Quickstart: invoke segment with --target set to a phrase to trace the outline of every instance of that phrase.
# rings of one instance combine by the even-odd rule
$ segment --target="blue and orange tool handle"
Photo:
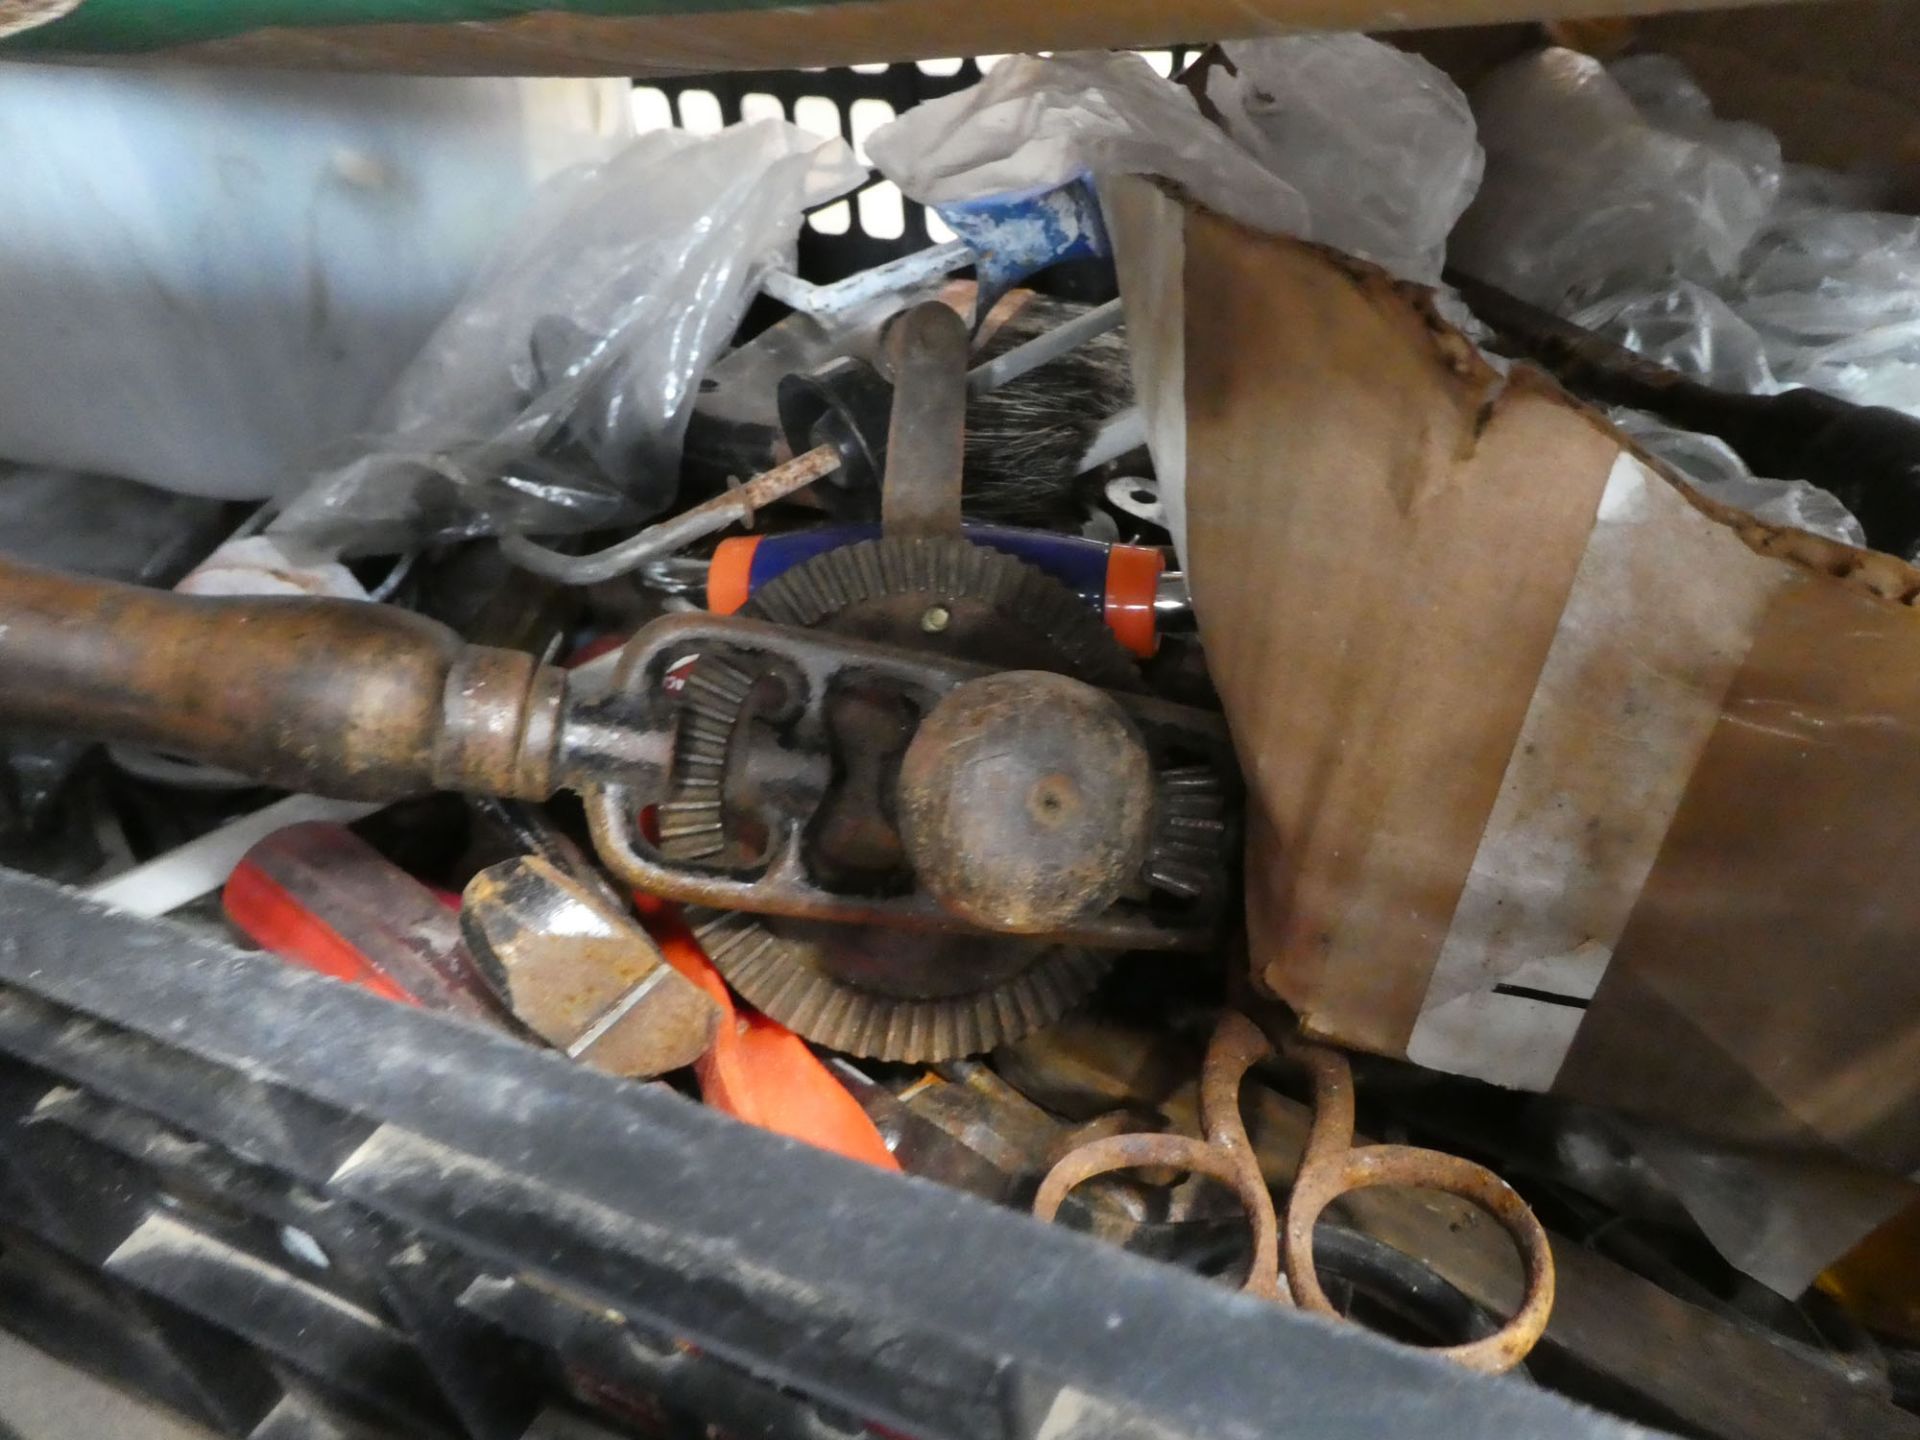
[[[1155,601],[1165,562],[1162,552],[1154,547],[1116,544],[1045,531],[969,524],[964,531],[970,541],[1016,557],[1059,580],[1100,613],[1119,641],[1140,658],[1151,658],[1158,646]],[[761,586],[816,556],[860,541],[881,538],[877,524],[837,524],[768,535],[737,536],[721,542],[711,559],[707,580],[708,610],[723,615],[736,613]]]

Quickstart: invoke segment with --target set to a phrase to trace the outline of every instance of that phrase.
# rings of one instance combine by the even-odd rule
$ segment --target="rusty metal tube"
[[[748,522],[759,509],[784,499],[835,471],[840,466],[840,454],[830,445],[821,445],[756,476],[745,484],[647,528],[617,544],[583,555],[570,555],[543,547],[521,535],[503,535],[499,545],[508,559],[528,572],[568,584],[585,585],[602,583],[681,551],[736,522]]]
[[[465,645],[453,631],[425,617],[384,606],[332,599],[195,597],[66,575],[0,561],[0,725],[43,727],[85,737],[136,743],[254,776],[267,783],[342,798],[393,799],[442,787],[542,799],[551,789],[565,678],[522,653]]]

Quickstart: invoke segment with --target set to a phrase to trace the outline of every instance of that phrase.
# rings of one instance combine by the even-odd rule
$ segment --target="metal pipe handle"
[[[138,744],[232,770],[274,785],[342,798],[386,800],[442,788],[541,799],[553,791],[565,674],[520,652],[467,645],[444,624],[392,607],[335,599],[198,597],[67,575],[0,561],[0,725],[42,727],[80,736]]]

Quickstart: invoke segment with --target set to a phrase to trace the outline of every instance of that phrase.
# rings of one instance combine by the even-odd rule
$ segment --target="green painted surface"
[[[0,54],[66,53],[71,54],[134,53],[232,36],[266,27],[314,27],[392,23],[444,23],[499,20],[541,11],[601,16],[687,14],[782,8],[794,0],[84,0],[77,10],[58,20],[0,41]],[[808,8],[852,0],[809,0]]]

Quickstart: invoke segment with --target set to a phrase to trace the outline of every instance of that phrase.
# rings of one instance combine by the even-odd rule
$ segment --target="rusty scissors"
[[[1033,1204],[1035,1216],[1052,1221],[1069,1191],[1096,1175],[1139,1167],[1172,1167],[1213,1178],[1234,1189],[1253,1227],[1253,1255],[1243,1290],[1329,1316],[1339,1314],[1321,1286],[1313,1254],[1314,1226],[1326,1207],[1348,1192],[1386,1184],[1436,1190],[1470,1201],[1491,1216],[1514,1240],[1525,1266],[1524,1300],[1512,1318],[1491,1335],[1434,1352],[1469,1369],[1496,1374],[1517,1366],[1543,1334],[1553,1305],[1556,1272],[1546,1231],[1523,1199],[1493,1171],[1459,1156],[1404,1144],[1355,1145],[1355,1103],[1351,1066],[1339,1051],[1289,1035],[1276,1044],[1247,1016],[1228,1011],[1212,1033],[1202,1073],[1200,1105],[1204,1139],[1165,1133],[1124,1134],[1093,1140],[1064,1156],[1044,1178]],[[1240,1111],[1241,1082],[1251,1067],[1277,1057],[1305,1069],[1311,1081],[1313,1120],[1282,1219],[1259,1166]]]

